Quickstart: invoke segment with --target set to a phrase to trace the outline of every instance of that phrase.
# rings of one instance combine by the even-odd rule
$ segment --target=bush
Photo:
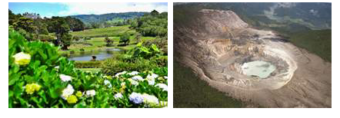
[[[132,74],[128,72],[117,74],[113,77],[111,76],[107,76],[100,72],[96,73],[85,72],[75,69],[73,61],[68,61],[68,59],[59,55],[58,52],[58,48],[49,43],[37,41],[28,42],[25,38],[15,31],[11,29],[9,31],[9,67],[8,95],[9,97],[8,102],[9,108],[17,107],[26,108],[101,108],[132,107],[138,108],[145,107],[163,107],[166,105],[167,97],[167,89],[162,88],[156,84],[162,84],[166,86],[167,82],[166,77],[160,76],[153,76],[156,74],[165,76],[168,74],[163,71],[153,71],[133,72]],[[157,99],[149,103],[146,99],[140,102],[129,98],[133,95],[137,95],[145,99],[152,97]],[[140,81],[129,79],[134,76],[139,76]]]
[[[78,68],[101,68],[101,63],[103,62],[99,61],[90,61],[78,62],[78,61],[74,63],[75,67]]]
[[[156,68],[167,66],[167,56],[163,56],[161,51],[157,48],[157,46],[153,44],[148,47],[143,46],[140,42],[135,48],[130,50],[124,54],[117,55],[114,57],[110,59],[104,61],[102,67],[102,71],[106,74],[112,75],[112,74],[125,70],[135,71],[139,71],[150,70]]]
[[[129,44],[130,40],[129,37],[130,39],[130,35],[127,33],[125,33],[121,36],[120,37],[119,43],[123,43],[124,46]]]
[[[159,49],[155,44],[152,44],[148,46],[143,46],[143,43],[138,43],[135,48],[132,48],[134,49],[128,51],[127,54],[130,55],[131,58],[134,59],[136,58],[149,59],[152,57],[157,56],[155,57],[159,56],[162,56],[163,54],[164,53],[160,50]]]
[[[47,41],[52,42],[55,38],[53,36],[47,35],[41,34],[43,35],[39,35],[39,40],[42,41]]]
[[[102,69],[103,73],[110,75],[114,75],[116,73],[121,72],[127,70],[133,71],[137,71],[152,70],[150,69],[161,67],[149,60],[143,59],[138,59],[133,62],[128,62],[121,60],[113,58],[114,59],[108,59],[103,62]]]
[[[106,46],[112,46],[113,42],[113,40],[108,37],[105,37]]]

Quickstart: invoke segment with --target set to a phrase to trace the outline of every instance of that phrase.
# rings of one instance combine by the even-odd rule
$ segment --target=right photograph
[[[174,3],[173,13],[174,60],[174,78],[173,82],[174,86],[174,108],[332,108],[332,73],[331,75],[332,49],[331,45],[332,39],[331,33],[332,23],[332,3],[294,3],[230,3],[179,3]]]

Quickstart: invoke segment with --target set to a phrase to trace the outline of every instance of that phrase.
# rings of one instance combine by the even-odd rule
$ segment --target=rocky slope
[[[174,24],[174,48],[176,53],[175,58],[190,68],[211,86],[219,90],[224,92],[228,95],[252,104],[248,107],[256,107],[260,106],[267,107],[331,107],[331,64],[323,61],[320,57],[309,53],[287,42],[280,41],[280,37],[270,31],[259,30],[253,28],[243,21],[232,11],[227,11],[207,9],[199,10],[198,16],[189,24],[182,24],[178,25]],[[268,62],[272,64],[276,67],[275,71],[271,73],[269,77],[263,78],[256,76],[249,76],[244,73],[241,66],[245,63],[258,60]]]

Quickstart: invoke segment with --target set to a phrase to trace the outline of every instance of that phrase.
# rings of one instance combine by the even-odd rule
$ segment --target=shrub
[[[114,57],[110,59],[104,61],[102,67],[102,71],[106,74],[112,75],[112,74],[125,70],[129,70],[133,71],[134,70],[139,71],[150,70],[154,68],[157,68],[167,66],[167,56],[163,56],[161,51],[157,48],[157,46],[153,44],[148,47],[143,46],[140,42],[135,48],[130,50],[124,54],[117,55]]]
[[[52,42],[55,38],[53,36],[47,35],[41,34],[43,35],[39,35],[39,40],[42,41],[47,41]]]
[[[90,61],[78,62],[78,61],[74,63],[75,67],[78,68],[101,68],[101,63],[103,62],[99,61]]]
[[[121,36],[120,37],[119,43],[123,43],[123,45],[128,45],[128,44],[130,41],[129,37],[130,39],[130,35],[127,33],[125,33]]]
[[[108,37],[105,37],[106,46],[112,46],[113,42],[113,40]]]
[[[134,71],[139,71],[150,70],[154,68],[161,67],[154,63],[152,61],[144,59],[138,59],[133,62],[129,62],[121,60],[114,58],[111,59],[108,59],[103,62],[102,69],[103,73],[110,75],[114,75],[116,73],[127,70]]]

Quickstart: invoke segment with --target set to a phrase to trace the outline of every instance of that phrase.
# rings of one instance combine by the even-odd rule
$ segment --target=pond
[[[80,61],[88,61],[92,60],[92,56],[96,56],[96,60],[102,60],[112,57],[113,53],[114,52],[118,52],[121,50],[119,49],[114,48],[110,48],[108,49],[99,51],[99,53],[93,54],[89,53],[91,54],[86,53],[88,54],[85,53],[81,55],[73,55],[71,54],[68,58],[69,60]]]
[[[242,66],[242,70],[245,75],[250,76],[256,76],[260,78],[267,78],[270,74],[276,70],[276,67],[272,64],[268,62],[262,61],[251,61],[253,62],[248,62],[243,64]]]

